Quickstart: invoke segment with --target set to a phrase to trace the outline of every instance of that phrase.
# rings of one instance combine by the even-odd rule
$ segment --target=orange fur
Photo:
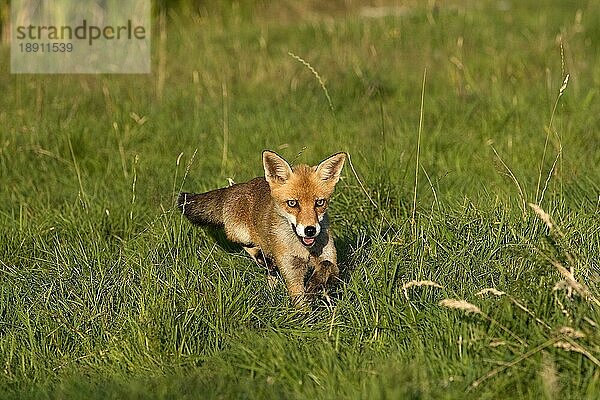
[[[299,165],[293,168],[282,158],[273,152],[265,151],[263,155],[264,178],[256,178],[248,182],[200,194],[182,193],[177,201],[183,213],[191,222],[201,225],[222,225],[229,240],[241,244],[258,263],[266,266],[271,270],[279,270],[295,303],[301,305],[306,303],[306,299],[338,277],[339,271],[337,266],[336,251],[329,228],[327,208],[331,196],[338,181],[345,159],[345,153],[335,154],[314,167]]]

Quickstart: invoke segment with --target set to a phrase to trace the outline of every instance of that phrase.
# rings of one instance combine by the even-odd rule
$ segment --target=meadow
[[[148,75],[10,75],[9,46],[0,50],[0,399],[96,398],[401,399],[596,399],[600,397],[600,8],[596,1],[414,1],[400,5],[383,2],[229,2],[173,7],[157,13],[153,27],[153,73]],[[263,271],[239,249],[186,222],[173,205],[179,190],[199,192],[260,176],[262,149],[272,149],[294,163],[315,164],[334,152],[345,151],[351,156],[329,208],[343,280],[307,312],[294,309],[282,283],[270,289]]]

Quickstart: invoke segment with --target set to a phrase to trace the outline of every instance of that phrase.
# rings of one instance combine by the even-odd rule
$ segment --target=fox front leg
[[[323,260],[318,262],[308,279],[306,285],[306,292],[310,295],[315,295],[320,291],[326,289],[327,285],[333,283],[339,279],[339,269],[336,263],[328,260]]]
[[[289,294],[295,307],[302,309],[308,307],[308,301],[305,288],[305,276],[308,269],[308,261],[297,257],[284,257],[276,260],[276,263],[279,270],[284,279]]]
[[[326,289],[327,285],[334,283],[339,280],[339,269],[337,265],[337,252],[331,236],[326,231],[325,244],[321,251],[312,252],[310,258],[310,263],[313,268],[309,276],[306,277],[306,292],[313,296],[319,292]]]
[[[244,246],[244,249],[258,265],[262,266],[267,268],[269,272],[276,272],[276,268],[271,258],[265,255],[260,248],[261,247],[256,246],[252,247],[248,247]]]
[[[243,246],[244,249],[258,265],[263,267],[266,269],[268,286],[271,288],[275,287],[277,283],[277,268],[270,257],[267,257],[258,246],[250,247]]]

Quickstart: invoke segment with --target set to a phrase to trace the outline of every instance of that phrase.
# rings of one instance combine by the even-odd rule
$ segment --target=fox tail
[[[182,214],[186,216],[193,224],[204,225],[222,226],[224,224],[223,217],[224,191],[228,188],[223,188],[199,194],[189,193],[180,193],[177,200],[178,207]]]

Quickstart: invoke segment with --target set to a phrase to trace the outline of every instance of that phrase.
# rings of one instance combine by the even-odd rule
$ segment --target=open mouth
[[[313,245],[315,241],[315,238],[300,237],[301,241],[305,246],[309,247]]]

